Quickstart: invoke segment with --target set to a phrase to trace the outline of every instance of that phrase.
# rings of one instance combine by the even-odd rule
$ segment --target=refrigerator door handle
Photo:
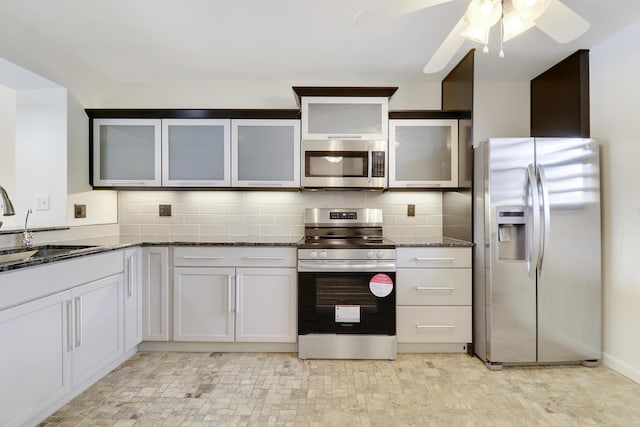
[[[539,243],[539,254],[537,266],[538,270],[542,269],[544,255],[545,253],[545,247],[548,246],[550,234],[550,213],[549,194],[543,165],[537,165],[536,174],[541,192],[541,199],[543,211],[543,220],[541,223],[543,228],[540,233],[541,239]]]
[[[533,164],[529,164],[527,168],[527,186],[531,196],[532,206],[531,205],[532,219],[531,230],[526,232],[527,248],[526,246],[527,256],[527,269],[529,274],[535,273],[536,268],[538,264],[539,255],[540,217],[540,207],[538,187]],[[527,228],[530,226],[527,223]]]

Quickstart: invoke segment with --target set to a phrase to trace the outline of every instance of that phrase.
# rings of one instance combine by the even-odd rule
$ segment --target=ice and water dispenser
[[[496,208],[498,233],[497,237],[498,253],[498,259],[507,260],[520,260],[524,261],[526,258],[526,233],[525,229],[526,221],[526,207],[522,206],[500,206]]]

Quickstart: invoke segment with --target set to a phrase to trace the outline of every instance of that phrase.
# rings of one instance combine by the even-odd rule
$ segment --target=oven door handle
[[[396,263],[392,262],[371,264],[364,263],[360,264],[330,263],[321,261],[317,263],[298,261],[298,271],[303,272],[326,271],[340,271],[338,272],[348,271],[392,272],[396,271]]]

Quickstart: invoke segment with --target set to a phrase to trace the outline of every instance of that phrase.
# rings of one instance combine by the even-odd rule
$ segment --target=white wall
[[[0,85],[0,184],[8,193],[10,198],[13,198],[15,193],[15,126],[16,104],[16,93],[13,89]],[[9,217],[0,216],[0,220],[6,224]]]
[[[70,92],[67,98],[67,145],[66,149],[67,161],[67,224],[71,226],[117,223],[118,219],[117,206],[117,192],[107,190],[93,191],[89,183],[89,144],[88,140],[89,128],[88,118],[83,107]],[[86,218],[76,219],[74,215],[74,204],[82,204],[86,206]]]
[[[39,212],[30,219],[34,225],[78,225],[112,223],[117,222],[117,193],[110,191],[92,191],[89,185],[88,160],[88,119],[84,111],[85,107],[102,104],[102,98],[111,92],[110,88],[114,83],[88,65],[79,61],[73,56],[40,34],[23,26],[18,22],[0,14],[0,83],[18,91],[37,89],[59,85],[68,89],[67,117],[65,127],[68,146],[56,152],[69,156],[63,160],[69,172],[65,179],[65,192],[69,191],[68,200],[60,201],[55,199],[55,210],[68,212],[62,224],[57,217],[55,224],[40,222],[46,219],[53,219],[53,212]],[[73,219],[73,203],[85,204],[87,208],[87,219]],[[28,173],[33,173],[33,166],[27,166],[24,172],[22,166],[12,169],[6,168],[6,175],[23,173],[23,182],[29,182]],[[25,207],[20,207],[20,212],[10,219],[12,228],[23,226]],[[42,186],[46,179],[40,179],[30,183],[41,187],[37,195],[51,191]],[[5,144],[15,148],[15,137],[10,141],[0,140],[0,147],[5,151]],[[0,93],[0,109],[7,100],[3,93]],[[0,110],[0,124],[7,119],[7,115]],[[16,128],[14,124],[2,129],[3,133]],[[10,158],[3,155],[0,164]],[[27,154],[21,158],[30,161]],[[9,221],[5,220],[5,228],[9,225]],[[5,172],[0,172],[0,178],[4,176]],[[24,201],[25,206],[32,201]],[[12,120],[15,121],[15,108]]]
[[[474,141],[475,145],[491,137],[511,137],[530,136],[530,81],[508,82],[500,82],[478,81],[474,85]]]
[[[604,306],[604,363],[640,383],[640,344],[638,329],[640,322],[640,272],[638,268],[638,260],[640,236],[640,166],[640,128],[637,123],[640,116],[640,103],[637,98],[640,93],[640,80],[637,75],[640,68],[640,21],[592,49],[590,54],[591,120],[591,135],[600,140],[602,145],[603,256]]]
[[[362,85],[352,82],[309,82],[275,81],[237,82],[226,82],[167,84],[119,84],[112,87],[99,102],[90,105],[91,108],[260,108],[270,108],[294,109],[299,108],[292,86],[313,86]],[[390,98],[390,110],[412,109],[426,109],[439,110],[441,103],[441,83],[394,82],[384,86],[397,86],[399,90]]]
[[[17,20],[6,14],[0,14],[0,57],[66,88],[77,97],[81,104],[86,106],[99,103],[103,95],[108,93],[113,82],[95,69],[80,61],[74,56],[56,44],[49,38],[23,25]]]
[[[16,193],[14,199],[16,214],[14,218],[19,224],[23,224],[27,208],[33,210],[28,223],[34,226],[66,226],[66,178],[67,160],[66,156],[67,134],[67,90],[62,88],[57,89],[23,90],[17,91],[15,159],[16,165]],[[45,210],[39,210],[36,205],[36,199],[38,195],[48,196],[49,208]]]

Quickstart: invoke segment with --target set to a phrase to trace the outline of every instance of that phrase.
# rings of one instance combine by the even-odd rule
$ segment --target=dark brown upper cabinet
[[[449,111],[465,111],[469,112],[473,111],[473,94],[474,72],[474,59],[475,49],[471,49],[442,81],[442,110]]]
[[[531,137],[590,137],[589,68],[589,50],[579,50],[543,73],[531,80]]]

